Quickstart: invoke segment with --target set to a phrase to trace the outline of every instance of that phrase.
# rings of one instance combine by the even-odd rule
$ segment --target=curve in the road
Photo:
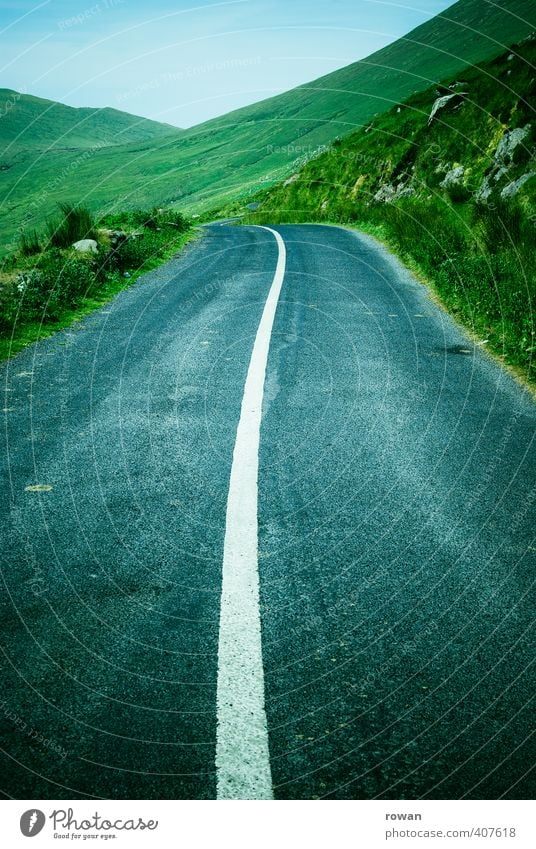
[[[195,244],[75,326],[35,345],[0,367],[4,401],[4,532],[0,541],[3,587],[0,603],[3,689],[0,711],[2,793],[19,798],[338,798],[532,798],[534,794],[533,651],[536,477],[536,412],[533,400],[430,299],[425,288],[374,240],[342,228],[299,224],[267,229],[215,225]],[[274,280],[282,239],[286,250],[285,280]]]

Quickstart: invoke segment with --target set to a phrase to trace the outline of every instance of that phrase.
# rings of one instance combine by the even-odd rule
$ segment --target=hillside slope
[[[536,301],[536,262],[534,251],[536,212],[536,36],[532,36],[482,66],[464,70],[463,79],[451,78],[436,87],[420,93],[375,119],[368,127],[333,143],[325,152],[309,161],[282,184],[256,196],[260,206],[248,219],[260,223],[315,221],[354,223],[386,240],[403,258],[427,276],[450,309],[492,345],[497,352],[531,378],[536,340],[536,325],[532,314]]]
[[[212,120],[195,128],[196,136],[235,125],[242,127],[248,122],[273,122],[291,120],[300,130],[297,136],[302,143],[317,138],[316,133],[324,137],[346,134],[367,121],[375,114],[384,112],[394,103],[426,88],[431,84],[502,52],[504,48],[528,35],[536,27],[536,9],[533,0],[461,0],[396,41],[366,58],[290,91]],[[260,128],[251,131],[252,142],[256,138]]]
[[[456,73],[475,62],[500,52],[503,46],[527,35],[536,25],[536,7],[532,0],[462,0],[440,15],[369,58],[292,91],[190,129],[179,136],[100,150],[95,148],[85,158],[69,152],[52,152],[34,160],[28,155],[0,160],[0,239],[4,251],[19,226],[38,226],[58,200],[83,202],[98,210],[156,204],[175,204],[184,209],[201,212],[274,183],[293,170],[295,159],[308,155],[341,134],[352,131],[403,98],[450,73]]]
[[[536,37],[530,37],[490,61],[466,70],[462,79],[452,78],[415,95],[374,119],[366,128],[334,141],[282,184],[273,187],[263,196],[258,214],[297,219],[313,214],[320,219],[348,218],[354,212],[411,198],[413,203],[424,202],[433,196],[453,201],[456,206],[471,198],[493,202],[509,196],[511,184],[535,170],[536,112]],[[512,193],[527,200],[533,196],[536,185],[532,177]],[[441,105],[440,98],[451,98]],[[437,110],[432,118],[435,103]]]
[[[75,108],[59,103],[6,89],[0,89],[0,157],[11,157],[25,149],[70,148],[89,148],[98,145],[115,145],[143,141],[181,132],[177,128],[110,108]]]

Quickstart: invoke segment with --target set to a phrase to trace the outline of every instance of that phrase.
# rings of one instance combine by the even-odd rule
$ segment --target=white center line
[[[279,252],[274,278],[263,311],[254,344],[245,385],[233,457],[228,495],[224,547],[218,657],[216,766],[217,774],[217,799],[273,799],[265,704],[259,601],[258,551],[258,465],[262,408],[267,361],[273,324],[286,268],[286,245],[278,232],[266,227],[275,237]]]

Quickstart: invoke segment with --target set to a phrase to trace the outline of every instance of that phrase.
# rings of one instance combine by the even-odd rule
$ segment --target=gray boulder
[[[488,199],[491,194],[493,190],[488,177],[486,176],[483,180],[481,184],[475,194],[475,199],[478,201],[484,201]]]
[[[445,95],[438,98],[434,101],[430,115],[428,119],[428,126],[430,126],[435,117],[440,110],[444,109],[446,105],[450,103],[454,106],[453,101],[460,103],[466,93],[464,92],[456,92],[451,94]]]
[[[380,187],[373,196],[373,200],[380,203],[389,203],[397,199],[414,195],[415,191],[414,187],[409,184],[405,185],[403,183],[399,183],[396,187],[390,184],[385,184]]]
[[[373,196],[373,200],[380,203],[390,202],[395,198],[396,192],[393,186],[389,184],[383,184],[377,191]]]
[[[502,199],[508,199],[515,196],[526,182],[533,177],[536,176],[536,172],[532,171],[534,172],[529,172],[523,175],[516,180],[511,182],[506,186],[502,190],[500,194]]]
[[[76,242],[72,245],[73,249],[81,253],[92,253],[96,254],[98,251],[98,245],[95,239],[83,239]]]
[[[409,197],[415,195],[415,188],[410,185],[405,185],[399,184],[396,191],[396,199],[403,197]]]
[[[498,144],[493,155],[492,166],[489,174],[485,176],[475,196],[477,200],[484,201],[488,199],[492,192],[495,184],[499,183],[507,174],[512,165],[513,154],[517,148],[529,134],[531,125],[527,123],[526,127],[520,127],[505,131]],[[525,182],[532,176],[532,172],[508,183],[501,191],[501,197],[506,198],[514,196]]]
[[[501,138],[495,151],[494,158],[497,163],[504,164],[511,161],[514,151],[522,142],[528,134],[530,130],[530,123],[523,127],[519,127],[512,130],[507,130]]]
[[[440,187],[447,188],[459,184],[464,174],[465,170],[464,166],[460,165],[453,168],[448,171],[443,179],[440,183]]]

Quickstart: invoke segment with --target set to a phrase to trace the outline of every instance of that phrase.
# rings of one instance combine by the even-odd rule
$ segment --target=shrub
[[[21,273],[18,278],[19,304],[20,316],[25,319],[56,320],[64,309],[77,307],[82,299],[96,283],[95,273],[89,262],[84,259],[73,257],[66,258],[56,249],[42,255],[41,260],[36,266]]]
[[[166,211],[164,218],[164,223],[176,229],[180,233],[186,232],[191,226],[190,220],[183,214],[177,210],[171,209]]]
[[[453,183],[447,187],[446,191],[450,200],[453,204],[464,203],[468,201],[471,196],[471,191],[466,186],[461,183]]]
[[[482,203],[475,204],[472,211],[472,219],[476,230],[487,250],[494,252],[502,245],[507,246],[521,242],[523,237],[524,223],[524,217],[522,209],[515,200],[504,201],[498,198],[492,204]]]
[[[126,227],[130,227],[137,228],[142,226],[147,216],[147,212],[140,209],[136,209],[113,213],[109,213],[103,216],[99,223],[100,226],[112,229],[122,229]]]
[[[120,244],[118,248],[110,254],[109,258],[108,267],[123,272],[130,270],[139,270],[149,260],[161,255],[165,247],[165,244],[161,234],[149,231],[145,233],[142,237],[130,238]]]
[[[173,227],[179,232],[184,232],[190,228],[191,223],[187,217],[177,210],[172,208],[166,209],[160,209],[155,207],[150,210],[138,209],[130,210],[125,212],[108,214],[102,220],[101,225],[112,228],[133,228],[138,229],[142,227],[149,230],[156,230],[166,225]]]
[[[130,229],[139,229],[149,221],[139,238],[126,238],[115,250],[100,250],[98,255],[77,253],[69,248],[81,238],[94,237],[96,228],[93,217],[87,209],[63,204],[61,208],[62,218],[48,224],[50,239],[41,252],[36,232],[21,233],[19,254],[6,259],[2,267],[5,283],[0,284],[0,332],[5,336],[10,334],[18,323],[52,322],[64,317],[66,311],[78,308],[86,297],[103,282],[117,282],[119,274],[140,269],[150,260],[163,256],[168,244],[180,233],[189,229],[191,225],[187,218],[176,210],[138,210],[106,217],[101,224],[114,229],[124,229],[128,223]],[[33,257],[39,248],[40,254],[22,264],[21,257]]]
[[[163,209],[153,208],[149,213],[145,213],[144,220],[140,222],[145,229],[156,230],[167,225],[176,228],[179,232],[183,232],[189,228],[190,224],[183,214],[177,210],[171,209]]]
[[[90,210],[85,207],[76,206],[66,203],[58,204],[61,214],[60,218],[47,221],[47,231],[50,245],[59,248],[67,248],[77,241],[89,238],[95,238],[95,220]]]
[[[35,229],[27,232],[22,230],[19,237],[19,251],[22,256],[26,257],[40,253],[41,249],[41,245],[37,231]]]
[[[160,221],[160,214],[158,208],[154,208],[149,212],[142,212],[143,219],[140,223],[143,227],[151,230],[155,230],[158,228]]]
[[[0,286],[0,330],[4,336],[11,332],[17,316],[20,296],[15,283],[11,282]]]

